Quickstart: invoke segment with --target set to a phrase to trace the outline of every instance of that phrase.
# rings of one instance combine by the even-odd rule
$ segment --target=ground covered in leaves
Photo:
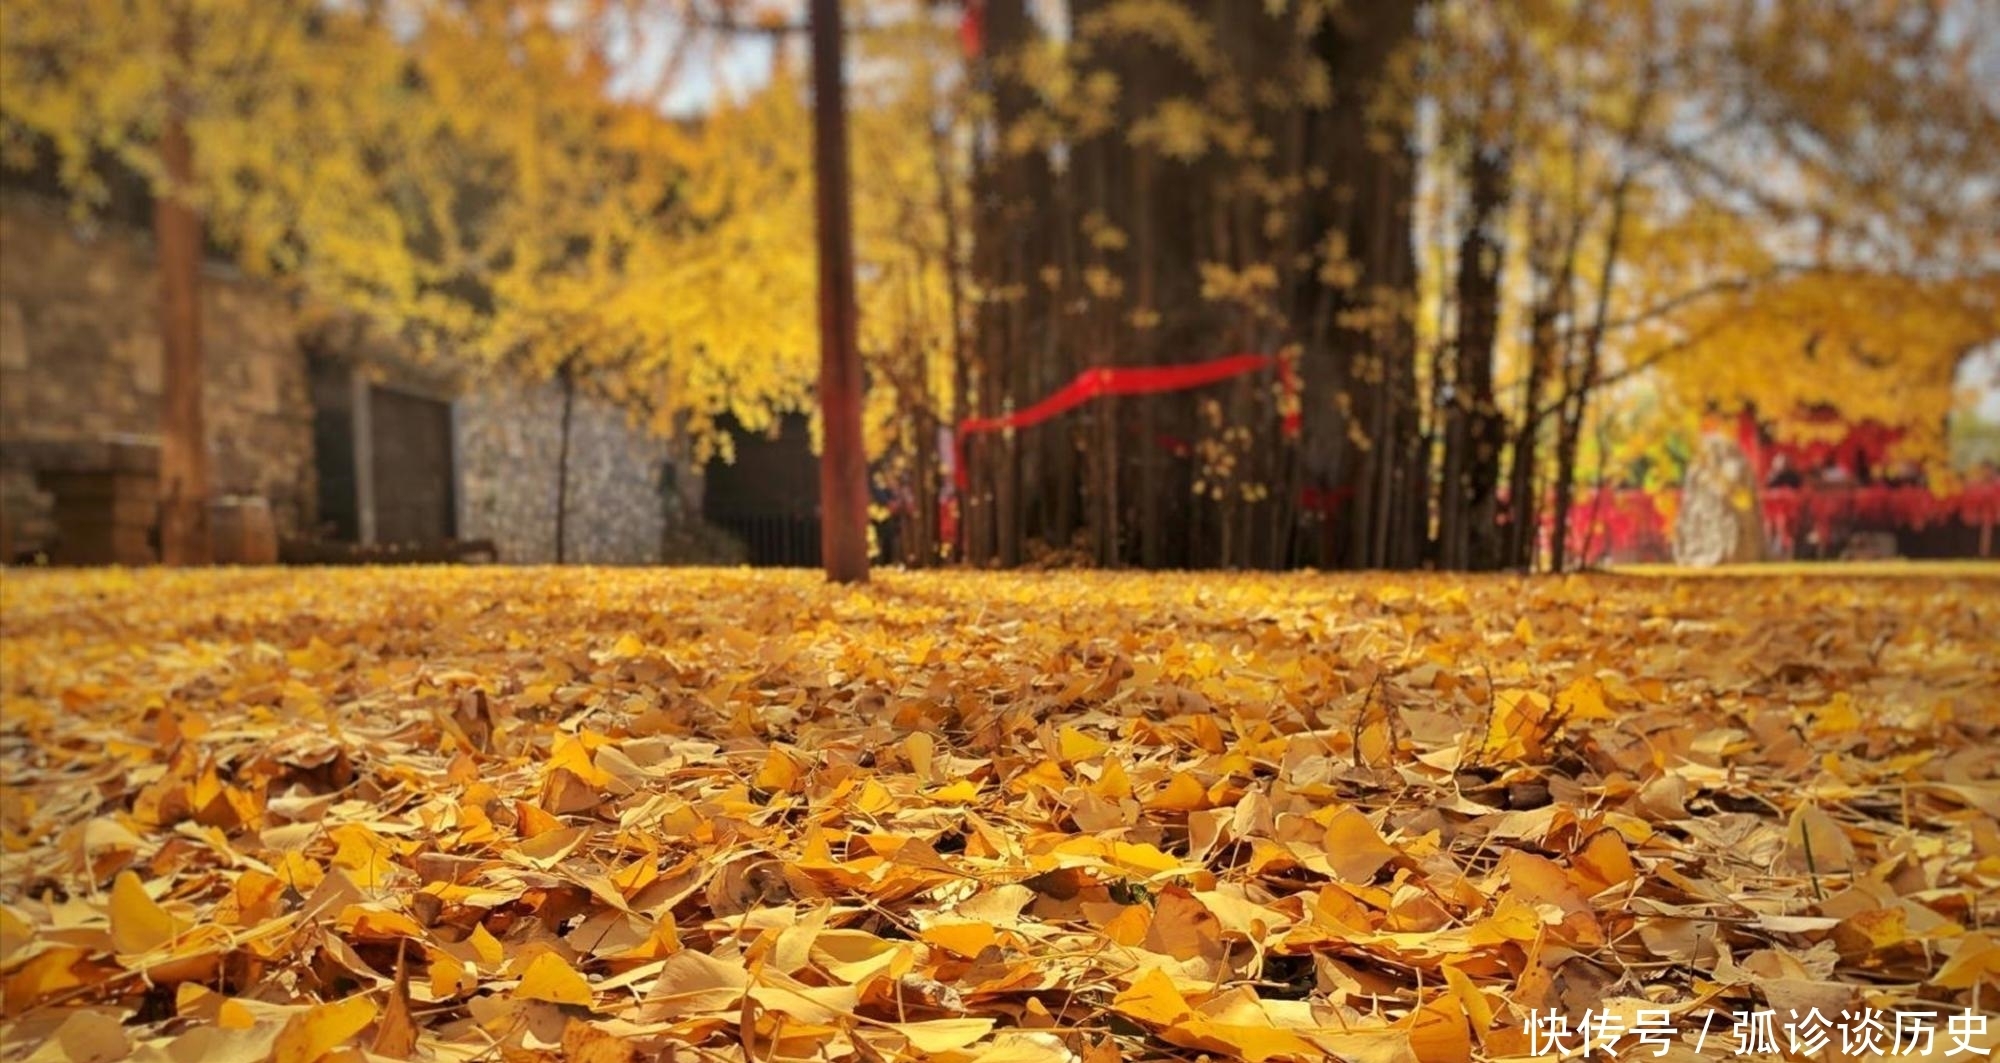
[[[474,569],[6,573],[2,587],[0,956],[7,1058],[311,1063],[318,1058],[1084,1062],[1198,1057],[1420,1063],[1547,1054],[1555,1016],[1603,1057],[1771,1055],[1729,1021],[1755,1011],[1831,1020],[1820,1058],[1860,1053],[1843,1022],[1934,1014],[1935,1051],[2000,1041],[2000,999],[2000,572],[1746,579],[884,574],[867,590],[832,589],[805,572]]]

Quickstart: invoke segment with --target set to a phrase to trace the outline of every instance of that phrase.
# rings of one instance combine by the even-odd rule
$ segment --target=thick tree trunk
[[[971,352],[966,335],[965,299],[961,258],[963,246],[960,217],[949,164],[950,143],[945,127],[934,127],[932,141],[933,161],[944,228],[944,266],[950,318],[949,340],[953,379],[953,389],[949,423],[954,476],[963,475],[957,464],[968,459],[958,434],[960,426],[969,416],[970,362]],[[956,540],[948,545],[955,561],[968,557],[969,546],[966,491],[952,491],[958,515]],[[938,520],[937,505],[932,504],[926,518],[934,523]],[[926,448],[936,445],[931,438],[920,442]],[[941,479],[933,489],[942,491]],[[929,561],[939,560],[934,551]]]
[[[1148,396],[1134,400],[1139,403],[1138,508],[1141,515],[1138,530],[1140,563],[1147,570],[1164,566],[1165,506],[1162,446],[1159,441],[1161,398]],[[1151,154],[1140,153],[1134,163],[1131,201],[1135,212],[1134,241],[1136,280],[1135,305],[1142,312],[1158,313],[1155,254],[1157,245],[1153,200],[1153,168]],[[1156,361],[1155,328],[1139,329],[1135,341],[1138,364],[1152,364]]]
[[[1313,322],[1302,361],[1304,438],[1301,451],[1309,483],[1342,499],[1328,543],[1336,554],[1323,560],[1353,567],[1407,567],[1418,561],[1424,538],[1420,516],[1427,502],[1427,464],[1419,450],[1412,323],[1408,315],[1417,274],[1410,230],[1415,168],[1402,136],[1372,125],[1389,59],[1416,33],[1414,0],[1387,0],[1381,3],[1342,7],[1323,32],[1317,50],[1333,76],[1334,101],[1308,134],[1307,166],[1325,168],[1331,186],[1309,231],[1335,234],[1344,260],[1328,265],[1349,277],[1322,306],[1319,291],[1303,290],[1300,320]]]
[[[981,79],[994,100],[993,132],[985,152],[976,238],[980,244],[980,414],[999,416],[1040,397],[1034,390],[1047,333],[1046,307],[1052,302],[1040,271],[1047,262],[1050,231],[1055,224],[1048,160],[1039,153],[1011,151],[1001,134],[1037,107],[1037,93],[1010,68],[1038,36],[1023,0],[990,0],[985,9]],[[990,512],[987,560],[1009,567],[1020,564],[1034,484],[1023,482],[1023,458],[1040,446],[1041,434],[1053,433],[1066,442],[1065,425],[1050,425],[1043,428],[989,434],[978,448],[984,468],[976,483]]]
[[[1582,414],[1583,398],[1582,393],[1573,393],[1564,403],[1558,427],[1555,476],[1552,493],[1553,508],[1551,534],[1550,569],[1555,572],[1564,572],[1568,561],[1568,528],[1570,513],[1573,507],[1573,488]]]
[[[1499,551],[1495,538],[1494,495],[1498,482],[1501,427],[1494,391],[1493,373],[1504,249],[1501,232],[1506,202],[1509,160],[1504,148],[1477,144],[1467,158],[1468,211],[1458,256],[1456,299],[1457,320],[1451,400],[1446,410],[1444,471],[1440,494],[1440,564],[1447,569],[1488,568],[1498,563]]]
[[[1105,400],[1069,419],[993,440],[990,449],[1021,457],[993,470],[996,551],[1003,564],[1019,557],[1009,538],[1035,534],[1060,547],[1083,525],[1100,564],[1275,564],[1290,559],[1295,501],[1243,495],[1246,486],[1289,495],[1308,483],[1333,498],[1361,497],[1349,509],[1349,562],[1413,565],[1426,545],[1429,474],[1420,439],[1410,320],[1416,273],[1410,230],[1414,170],[1403,131],[1374,124],[1391,55],[1414,36],[1417,0],[1343,6],[1323,20],[1279,7],[1259,12],[1206,8],[1213,62],[1107,23],[1105,0],[1072,0],[1067,9],[1081,78],[1108,75],[1119,88],[1106,124],[1050,144],[1021,144],[1046,104],[1016,59],[1037,33],[1022,0],[990,0],[982,87],[993,101],[992,121],[983,132],[977,238],[981,415],[1037,401],[1087,368],[1165,365],[1299,345],[1306,446],[1280,440],[1280,421],[1247,385],[1228,403],[1231,502],[1191,497],[1186,489],[1208,472],[1198,451],[1187,465],[1168,460],[1161,437],[1205,438],[1212,429],[1193,415],[1217,393]],[[1283,155],[1251,162],[1220,147],[1186,153],[1134,133],[1161,121],[1163,104],[1321,67],[1336,81],[1330,106],[1310,108],[1262,98],[1246,104],[1247,123]],[[1248,278],[1261,290],[1220,298],[1233,277]],[[1356,281],[1335,288],[1323,278],[1352,271]]]
[[[816,191],[819,257],[819,314],[821,351],[819,389],[823,436],[820,480],[822,561],[828,580],[841,583],[866,582],[869,573],[867,468],[861,426],[862,379],[858,350],[850,191],[844,89],[841,0],[812,0],[812,18]]]
[[[212,559],[209,520],[209,476],[203,401],[204,376],[200,313],[200,279],[203,251],[201,218],[190,201],[193,175],[192,146],[182,116],[171,112],[161,133],[160,152],[168,184],[155,196],[154,221],[160,271],[163,384],[160,461],[161,522],[160,535],[162,561],[170,565],[201,565]]]
[[[957,441],[958,458],[965,466],[958,493],[963,561],[975,567],[991,566],[996,549],[993,500],[994,434],[980,433]],[[996,408],[991,354],[998,332],[989,290],[969,308],[977,324],[967,341],[960,365],[961,423],[971,415],[992,416]],[[973,144],[971,187],[976,226],[971,258],[972,273],[984,286],[998,282],[1000,250],[989,232],[993,182],[986,151],[976,139]],[[983,76],[989,64],[983,56],[974,67]]]

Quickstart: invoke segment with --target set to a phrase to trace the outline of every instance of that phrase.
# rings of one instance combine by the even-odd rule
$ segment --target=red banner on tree
[[[1129,367],[1100,367],[1084,371],[1063,387],[1029,407],[1000,416],[967,418],[959,424],[955,442],[954,481],[961,490],[967,486],[968,476],[964,454],[966,437],[979,433],[1021,428],[1040,424],[1099,396],[1126,396],[1186,390],[1208,385],[1275,366],[1286,398],[1282,420],[1283,431],[1288,438],[1296,437],[1300,428],[1297,380],[1288,362],[1279,355],[1246,353],[1188,365]]]

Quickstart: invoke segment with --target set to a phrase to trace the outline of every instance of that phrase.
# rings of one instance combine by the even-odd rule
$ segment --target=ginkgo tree
[[[1747,84],[1729,117],[1738,129],[1724,148],[1663,143],[1658,149],[1677,189],[1710,209],[1665,233],[1680,249],[1657,248],[1653,260],[1715,275],[1757,278],[1675,308],[1670,324],[1681,338],[1674,356],[1660,361],[1663,378],[1691,409],[1752,410],[1782,437],[1826,431],[1810,414],[1831,407],[1848,423],[1871,421],[1903,430],[1900,458],[1941,474],[1956,368],[1973,350],[2000,337],[2000,185],[2000,101],[1991,77],[2000,17],[1988,4],[1778,3],[1737,23],[1737,36],[1726,49],[1695,50],[1690,64],[1705,75],[1728,70]]]
[[[1634,425],[1601,401],[1616,388],[1666,387],[1643,431],[1688,432],[1704,412],[1753,408],[1781,434],[1825,430],[1801,416],[1833,405],[1850,421],[1873,419],[1904,428],[1911,458],[1938,455],[1956,362],[1995,335],[1994,284],[2000,273],[2000,192],[1987,177],[2000,165],[2000,107],[1987,76],[2000,26],[1989,6],[1969,3],[1778,2],[1531,3],[1500,10],[1477,4],[1439,4],[1420,87],[1439,103],[1439,132],[1423,145],[1432,194],[1421,242],[1456,251],[1427,254],[1420,347],[1440,352],[1429,386],[1450,385],[1431,430],[1444,437],[1440,469],[1455,490],[1465,481],[1463,403],[1484,409],[1482,373],[1493,372],[1493,401],[1508,423],[1505,463],[1501,563],[1532,565],[1547,500],[1555,511],[1550,563],[1566,563],[1569,502],[1594,437],[1612,425]],[[1448,490],[1439,499],[1444,563],[1467,559]]]
[[[159,263],[163,380],[161,435],[162,554],[170,564],[207,560],[208,455],[202,408],[201,261],[208,242],[234,248],[246,265],[310,281],[331,295],[362,290],[400,298],[411,292],[413,278],[403,266],[401,220],[379,195],[370,154],[377,117],[400,103],[399,52],[386,28],[363,11],[306,0],[83,0],[71,4],[8,4],[0,17],[0,147],[13,166],[52,165],[86,211],[105,197],[107,169],[118,168],[144,176],[152,192]]]
[[[383,171],[381,195],[399,211],[405,238],[395,250],[416,281],[411,289],[345,301],[417,343],[419,353],[460,373],[533,383],[554,381],[562,395],[555,491],[557,557],[566,555],[568,461],[574,407],[579,394],[610,402],[637,419],[671,429],[669,389],[644,332],[614,312],[640,272],[653,268],[684,169],[670,152],[674,130],[645,100],[615,98],[609,90],[615,71],[600,45],[581,29],[608,15],[599,5],[415,5],[403,33],[408,101],[379,131],[397,157],[411,162]]]
[[[658,105],[667,74],[645,92],[623,84],[610,29],[688,16],[679,3],[415,3],[349,9],[308,0],[262,6],[223,0],[154,0],[134,6],[8,8],[4,142],[13,166],[53,161],[84,212],[101,201],[107,166],[149,177],[159,203],[168,391],[163,429],[164,553],[171,563],[205,558],[206,448],[200,416],[199,259],[202,244],[228,249],[246,266],[302,291],[314,309],[362,317],[449,371],[561,382],[567,399],[579,390],[619,405],[660,433],[686,435],[698,457],[728,453],[725,414],[754,431],[813,398],[811,187],[804,88],[790,69],[748,100],[725,100],[701,119],[671,120]],[[683,46],[698,28],[681,25],[668,44]]]
[[[1705,338],[1684,359],[1665,364],[1663,377],[1691,409],[1753,410],[1783,438],[1805,438],[1829,430],[1813,411],[1832,408],[1847,425],[1871,421],[1902,430],[1897,458],[1940,474],[1948,467],[1947,423],[1956,405],[1955,378],[1959,364],[1976,349],[2000,336],[2000,276],[1934,282],[1901,274],[1857,271],[1806,275],[1705,306],[1689,325]]]
[[[425,291],[410,304],[382,307],[431,337],[434,346],[478,365],[571,381],[630,410],[657,432],[684,438],[697,460],[732,457],[731,430],[772,431],[784,413],[813,410],[819,350],[811,309],[817,298],[811,100],[794,48],[783,48],[766,82],[747,95],[719,97],[698,117],[668,119],[644,101],[616,99],[605,59],[575,26],[513,18],[495,21],[446,14],[415,39],[417,67],[441,117],[409,149],[447,165],[410,175],[411,231],[427,235],[413,250]],[[951,408],[958,254],[946,220],[965,192],[954,121],[949,35],[920,8],[853,30],[857,54],[851,87],[860,350],[870,386],[865,435],[868,457],[929,522],[919,539],[935,540],[936,429]],[[478,99],[461,117],[443,103]],[[540,33],[536,48],[514,42],[522,33]]]
[[[617,61],[600,29],[633,13],[631,4],[437,7],[410,38],[412,77],[426,103],[394,127],[406,153],[439,163],[398,176],[396,200],[408,216],[418,297],[378,308],[463,362],[562,381],[566,398],[580,387],[623,406],[659,433],[684,437],[697,459],[731,455],[729,428],[758,432],[829,397],[810,313],[823,279],[813,264],[827,236],[815,228],[814,101],[783,47],[766,83],[743,97],[720,96],[702,115],[670,120],[654,95],[620,92]],[[950,36],[926,8],[871,8],[868,26],[845,34],[856,41],[853,153],[864,173],[856,203],[860,353],[877,400],[867,415],[866,453],[914,504],[919,544],[935,542],[936,428],[952,400],[948,360],[956,350],[958,257],[948,225],[962,168],[947,102],[954,99]],[[655,15],[695,20],[700,11],[657,10]]]

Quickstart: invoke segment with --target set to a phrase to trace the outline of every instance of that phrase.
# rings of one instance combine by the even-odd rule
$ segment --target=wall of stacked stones
[[[25,193],[0,196],[0,502],[16,554],[47,546],[55,534],[51,499],[34,476],[55,454],[88,455],[115,441],[156,443],[162,396],[157,275],[150,237],[140,231],[78,224],[61,206]],[[203,276],[205,400],[214,492],[265,497],[281,536],[311,535],[318,522],[311,377],[292,308],[281,290],[212,262]],[[367,379],[394,388],[422,376],[421,393],[453,398],[458,538],[494,540],[504,562],[545,563],[556,559],[555,515],[562,398],[558,385],[476,384],[464,389],[401,364],[385,338],[370,335],[344,355],[367,367]],[[737,562],[742,546],[701,520],[702,476],[666,442],[629,423],[623,411],[579,394],[573,412],[568,477],[567,560],[586,563]]]
[[[19,193],[0,200],[0,415],[0,504],[7,511],[16,549],[30,549],[52,536],[51,500],[35,483],[34,461],[64,447],[88,448],[120,437],[156,441],[162,391],[158,319],[159,285],[150,240],[142,234],[78,226],[61,207]],[[268,499],[281,534],[310,527],[314,517],[312,414],[304,356],[299,352],[291,310],[281,293],[214,263],[204,275],[205,397],[213,485],[215,493],[258,495]]]
[[[563,397],[559,385],[549,383],[527,387],[477,387],[459,398],[455,410],[460,478],[459,521],[461,539],[493,538],[508,563],[548,563],[556,560],[556,525]],[[660,561],[666,523],[665,489],[670,486],[668,445],[628,423],[624,412],[579,394],[573,406],[567,480],[566,561],[622,565]]]

